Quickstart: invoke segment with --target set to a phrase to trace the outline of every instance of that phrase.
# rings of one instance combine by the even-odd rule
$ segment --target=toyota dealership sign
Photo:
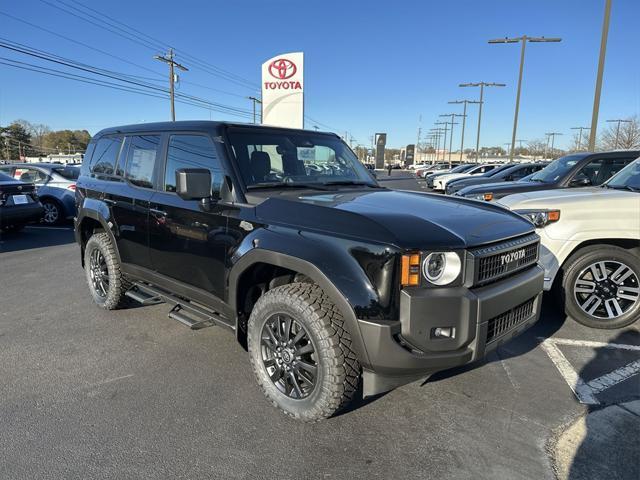
[[[295,52],[275,56],[262,64],[262,124],[295,128],[304,128],[304,86],[303,63],[303,52]]]

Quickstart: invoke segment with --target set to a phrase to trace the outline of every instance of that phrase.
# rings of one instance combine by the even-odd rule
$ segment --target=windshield
[[[453,168],[448,172],[450,173],[462,173],[474,167],[474,165],[470,164],[468,165],[459,165]]]
[[[640,157],[625,167],[613,177],[604,185],[608,188],[622,188],[640,192]]]
[[[375,181],[350,148],[336,136],[303,131],[296,131],[238,128],[229,128],[228,137],[243,179],[248,188],[262,188],[286,186],[290,187],[310,185],[333,185],[337,184],[378,186]]]
[[[581,154],[579,155],[570,155],[556,159],[547,166],[533,175],[530,179],[530,181],[547,183],[552,183],[557,181],[565,175],[581,160],[586,156]]]

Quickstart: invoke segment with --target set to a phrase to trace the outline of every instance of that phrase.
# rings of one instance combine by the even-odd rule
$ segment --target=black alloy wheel
[[[263,325],[261,340],[261,351],[263,364],[271,380],[279,391],[292,399],[301,399],[307,397],[315,388],[318,369],[315,346],[304,326],[286,313],[272,315]]]

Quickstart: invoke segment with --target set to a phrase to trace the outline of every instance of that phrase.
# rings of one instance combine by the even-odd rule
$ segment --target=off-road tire
[[[361,369],[352,345],[351,337],[344,327],[344,319],[340,311],[319,286],[308,283],[293,283],[274,288],[259,298],[252,311],[248,323],[248,347],[251,364],[258,382],[267,398],[278,408],[286,414],[298,420],[309,422],[314,422],[330,417],[345,407],[353,398],[359,384]],[[268,319],[277,314],[286,314],[305,327],[318,352],[318,368],[317,383],[308,397],[300,399],[290,398],[278,389],[272,381],[263,362],[261,346],[261,337],[264,326]]]
[[[126,306],[125,292],[131,287],[131,284],[122,273],[115,248],[106,232],[93,234],[86,243],[84,255],[85,272],[88,285],[93,298],[95,302],[98,306],[107,310],[112,310]],[[97,249],[100,251],[105,261],[108,274],[108,288],[104,296],[97,292],[94,286],[90,275],[91,263],[91,255]]]
[[[562,283],[558,285],[559,291],[558,299],[564,308],[566,315],[579,323],[592,328],[605,329],[621,328],[630,325],[640,318],[640,302],[624,314],[614,319],[600,319],[590,315],[581,308],[575,298],[573,287],[580,273],[590,265],[598,261],[615,261],[623,263],[632,269],[637,277],[640,278],[640,258],[627,250],[613,245],[592,245],[581,249],[572,254],[563,267]]]

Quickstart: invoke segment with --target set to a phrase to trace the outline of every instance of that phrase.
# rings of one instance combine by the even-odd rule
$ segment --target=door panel
[[[219,207],[213,205],[210,211],[203,210],[199,201],[185,201],[174,193],[164,192],[156,192],[151,199],[149,221],[149,243],[153,269],[162,274],[212,293],[219,298],[223,298],[226,242],[226,219]]]
[[[189,201],[181,199],[175,192],[175,171],[182,168],[206,168],[211,171],[212,181],[212,192],[218,191],[223,177],[223,172],[212,140],[206,135],[179,134],[170,136],[168,140],[165,169],[160,175],[163,191],[157,191],[151,199],[149,223],[149,237],[150,251],[153,269],[162,274],[207,291],[222,299],[224,295],[225,254],[228,242],[227,235],[227,218],[223,207],[214,203],[205,208],[199,201]]]

